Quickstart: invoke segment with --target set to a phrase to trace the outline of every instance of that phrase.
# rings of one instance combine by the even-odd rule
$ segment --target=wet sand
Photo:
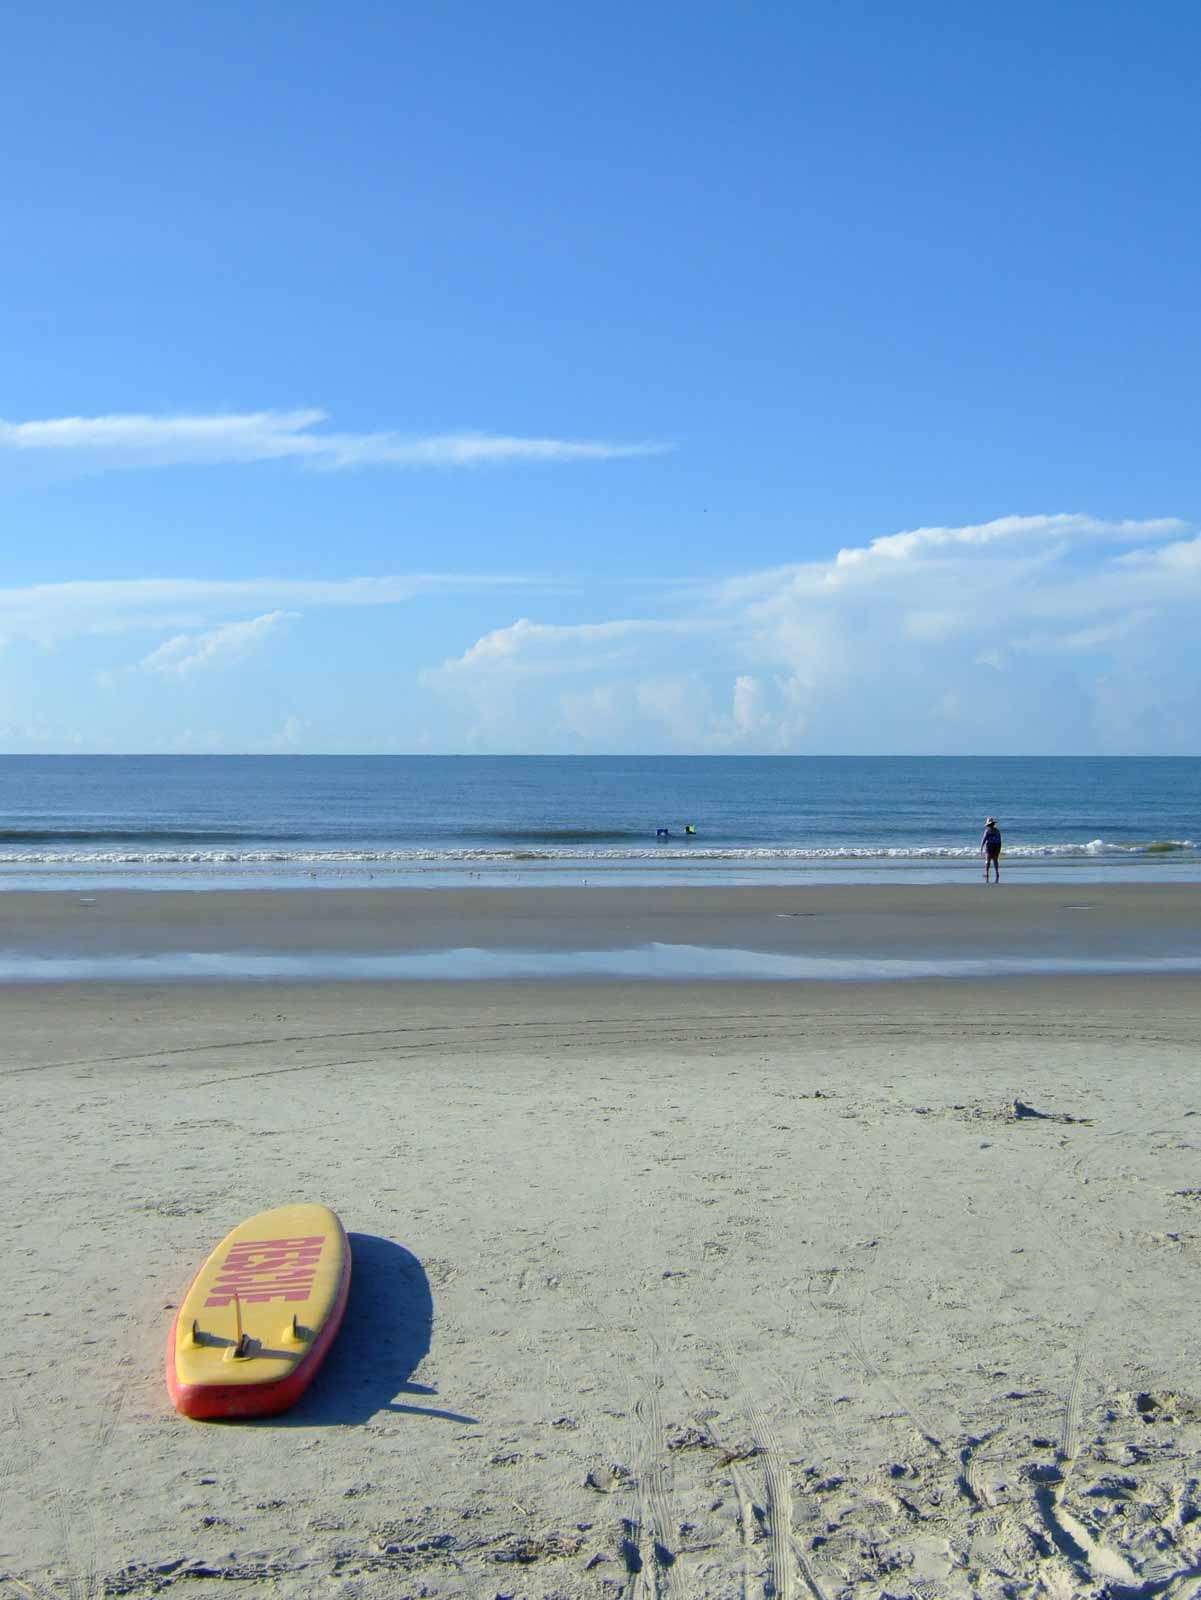
[[[926,886],[771,887],[423,889],[197,892],[100,891],[93,895],[13,892],[0,895],[0,950],[10,954],[51,955],[238,951],[369,953],[473,948],[560,951],[610,950],[659,944],[789,954],[874,957],[914,955],[1087,957],[1201,955],[1201,885],[986,885],[974,874],[957,884]]]
[[[186,1595],[643,1597],[838,1596],[1195,1595],[1201,1582],[1201,1322],[1195,1312],[1201,1253],[1201,999],[1195,978],[1081,979],[893,984],[82,984],[7,988],[1,993],[6,1333],[0,1371],[11,1413],[0,1448],[0,1589],[15,1596]],[[173,1306],[202,1255],[240,1217],[295,1196],[327,1200],[353,1233],[355,1276],[348,1319],[325,1372],[291,1415],[256,1425],[189,1424],[169,1408],[161,1368]]]

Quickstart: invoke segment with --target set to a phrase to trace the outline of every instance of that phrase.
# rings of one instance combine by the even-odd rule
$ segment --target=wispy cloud
[[[267,637],[289,621],[299,620],[297,612],[275,611],[248,620],[231,622],[201,633],[179,634],[165,641],[138,663],[143,669],[167,676],[185,677],[203,669],[231,665],[243,659],[261,645]]]
[[[696,632],[712,625],[694,620],[620,619],[602,622],[567,625],[536,623],[524,618],[482,636],[462,656],[445,661],[435,672],[448,674],[537,669],[540,660],[552,670],[561,670],[565,661],[585,649],[593,659],[599,648],[611,655],[614,648],[634,640]]]
[[[79,634],[118,633],[140,630],[196,629],[235,618],[249,610],[259,611],[325,607],[376,607],[402,604],[429,595],[515,588],[546,588],[547,579],[465,574],[411,574],[324,580],[269,577],[240,580],[169,579],[91,580],[0,589],[0,637],[27,638],[46,645]]]
[[[408,468],[458,468],[521,462],[540,463],[602,461],[664,453],[670,446],[654,441],[620,442],[469,432],[411,436],[393,431],[355,433],[321,430],[328,414],[318,408],[288,411],[170,416],[131,414],[46,419],[15,422],[0,420],[0,450],[58,455],[95,466],[141,467],[252,462],[293,458],[316,467],[333,470],[373,466]]]

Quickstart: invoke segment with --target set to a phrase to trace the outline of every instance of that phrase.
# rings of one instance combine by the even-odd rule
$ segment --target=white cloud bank
[[[524,619],[491,631],[423,679],[460,717],[472,744],[482,749],[538,748],[529,730],[541,729],[541,748],[789,752],[1201,752],[1201,651],[1195,628],[1201,609],[1201,540],[1180,520],[1113,521],[1071,514],[1003,518],[973,526],[924,528],[889,535],[818,560],[757,572],[687,591],[688,615],[678,619],[593,621],[573,628]],[[596,738],[589,735],[588,708],[596,709]]]
[[[288,579],[86,582],[0,590],[0,636],[51,648],[64,681],[79,682],[75,660],[111,669],[89,746],[106,749],[103,718],[133,704],[131,667],[196,700],[213,684],[205,714],[222,722],[217,748],[279,747],[279,716],[294,715],[288,746],[327,750],[950,753],[1201,753],[1201,534],[1177,520],[1115,521],[1072,515],[1005,517],[965,528],[919,528],[799,563],[710,582],[591,586],[586,617],[568,624],[556,584],[518,577],[420,574],[338,580]],[[336,624],[326,620],[322,673],[342,709],[338,715],[295,701],[289,673],[307,652],[290,650],[288,671],[263,647],[293,629],[301,646],[308,617],[355,607],[354,636],[369,639],[371,650],[338,656]],[[14,710],[51,726],[46,652],[13,651],[0,683],[0,721],[6,682]],[[408,606],[404,638],[446,642],[424,671],[394,668],[398,631],[390,607]],[[240,661],[237,700],[220,693],[214,667]],[[471,591],[470,614],[495,621],[464,636],[461,597]],[[272,718],[269,729],[250,722],[254,693]],[[165,723],[155,748],[171,747]]]
[[[289,411],[171,416],[132,414],[0,422],[0,451],[50,454],[93,465],[139,467],[255,462],[291,458],[328,470],[385,465],[404,468],[455,468],[506,463],[602,461],[663,453],[669,446],[651,441],[624,443],[467,432],[410,437],[393,431],[359,433],[317,431],[329,418],[320,408]]]

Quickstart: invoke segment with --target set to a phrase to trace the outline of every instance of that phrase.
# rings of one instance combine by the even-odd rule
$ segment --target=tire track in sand
[[[1092,1323],[1091,1319],[1083,1329],[1077,1349],[1072,1376],[1067,1395],[1056,1456],[1060,1471],[1060,1493],[1066,1486],[1079,1450],[1082,1415],[1082,1389],[1089,1351]]]
[[[738,1504],[738,1524],[741,1555],[740,1600],[752,1600],[752,1549],[754,1541],[754,1506],[743,1476],[737,1464],[731,1462],[731,1475]]]
[[[119,1422],[127,1391],[120,1381],[103,1396],[94,1439],[87,1458],[83,1483],[77,1488],[52,1477],[44,1498],[57,1532],[57,1540],[64,1569],[68,1600],[98,1600],[104,1589],[98,1573],[98,1539],[93,1504],[102,1459]],[[37,1456],[21,1413],[15,1405],[11,1409],[14,1437],[20,1440],[26,1457],[26,1471],[30,1470]],[[53,1440],[56,1430],[47,1405],[41,1398],[31,1395],[26,1399],[30,1415],[39,1418],[43,1438]],[[39,1584],[9,1576],[8,1581],[23,1585],[29,1593],[46,1594]],[[15,1467],[15,1455],[9,1457]]]
[[[44,1502],[55,1525],[59,1558],[64,1570],[68,1600],[92,1600],[95,1574],[95,1526],[88,1507],[81,1507],[82,1514],[77,1524],[73,1524],[70,1508],[60,1482],[53,1475],[47,1485]],[[14,1405],[11,1410],[15,1435],[21,1440],[29,1465],[35,1460],[34,1448],[30,1443],[24,1413]],[[74,1555],[76,1525],[81,1530],[85,1544],[82,1584]],[[39,1399],[31,1396],[28,1402],[33,1413],[48,1420],[47,1408]],[[53,1438],[53,1430],[48,1426],[46,1430],[47,1439]]]
[[[52,1600],[57,1600],[52,1593],[31,1581],[19,1578],[11,1574],[0,1575],[0,1582],[10,1595],[17,1595],[22,1600]]]
[[[788,1461],[765,1414],[757,1404],[748,1398],[746,1413],[752,1433],[764,1456],[771,1555],[771,1593],[775,1600],[794,1600],[798,1593],[794,1578],[793,1563],[800,1578],[814,1600],[827,1600],[826,1595],[792,1531],[792,1485]]]
[[[639,1520],[643,1529],[649,1532],[651,1563],[644,1563],[644,1572],[650,1567],[649,1586],[659,1600],[673,1600],[680,1592],[674,1569],[677,1558],[672,1546],[674,1537],[673,1496],[673,1466],[667,1455],[661,1410],[660,1395],[664,1382],[664,1368],[660,1344],[652,1340],[653,1367],[649,1385],[634,1401],[633,1410],[642,1430],[638,1469],[639,1499]]]
[[[1082,1330],[1065,1403],[1063,1419],[1056,1453],[1057,1479],[1038,1484],[1034,1497],[1046,1531],[1054,1545],[1078,1574],[1088,1580],[1100,1577],[1122,1588],[1139,1590],[1143,1587],[1137,1574],[1119,1553],[1100,1544],[1080,1521],[1065,1508],[1063,1501],[1080,1447],[1083,1410],[1082,1395],[1095,1321],[1095,1312]]]
[[[764,1464],[765,1486],[765,1510],[769,1543],[769,1558],[766,1591],[769,1600],[800,1600],[803,1590],[797,1585],[797,1578],[813,1600],[829,1600],[814,1571],[793,1535],[792,1528],[793,1493],[789,1463],[767,1414],[752,1397],[744,1379],[741,1365],[729,1347],[719,1346],[723,1361],[734,1379],[738,1400]]]
[[[24,1468],[28,1470],[32,1454],[24,1437],[21,1414],[15,1405],[10,1407],[10,1425],[6,1431],[8,1446],[0,1463],[0,1528],[5,1526],[4,1518],[9,1490],[18,1469],[18,1452],[22,1456]],[[52,1593],[33,1580],[19,1577],[11,1572],[0,1573],[0,1584],[8,1596],[17,1596],[24,1600],[56,1600]]]
[[[945,1442],[948,1433],[964,1434],[959,1419],[948,1416],[949,1427],[938,1429],[931,1422],[885,1370],[883,1364],[869,1352],[865,1341],[864,1324],[871,1285],[881,1254],[881,1248],[874,1248],[870,1267],[865,1272],[859,1291],[857,1311],[837,1304],[833,1297],[840,1276],[845,1282],[845,1274],[838,1268],[825,1269],[814,1274],[809,1283],[810,1299],[816,1310],[833,1313],[845,1349],[870,1383],[874,1384],[885,1394],[896,1410],[907,1417],[922,1440],[943,1463],[954,1464],[954,1453]],[[885,1229],[881,1218],[877,1231],[877,1245],[886,1240],[891,1230]],[[814,1288],[820,1282],[824,1291],[824,1299],[819,1299]]]

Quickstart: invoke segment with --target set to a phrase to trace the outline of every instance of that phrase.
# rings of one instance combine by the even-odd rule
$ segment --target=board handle
[[[235,1290],[233,1299],[235,1315],[235,1328],[236,1336],[234,1344],[224,1352],[223,1360],[227,1361],[248,1359],[251,1354],[251,1342],[243,1327],[239,1294]]]

